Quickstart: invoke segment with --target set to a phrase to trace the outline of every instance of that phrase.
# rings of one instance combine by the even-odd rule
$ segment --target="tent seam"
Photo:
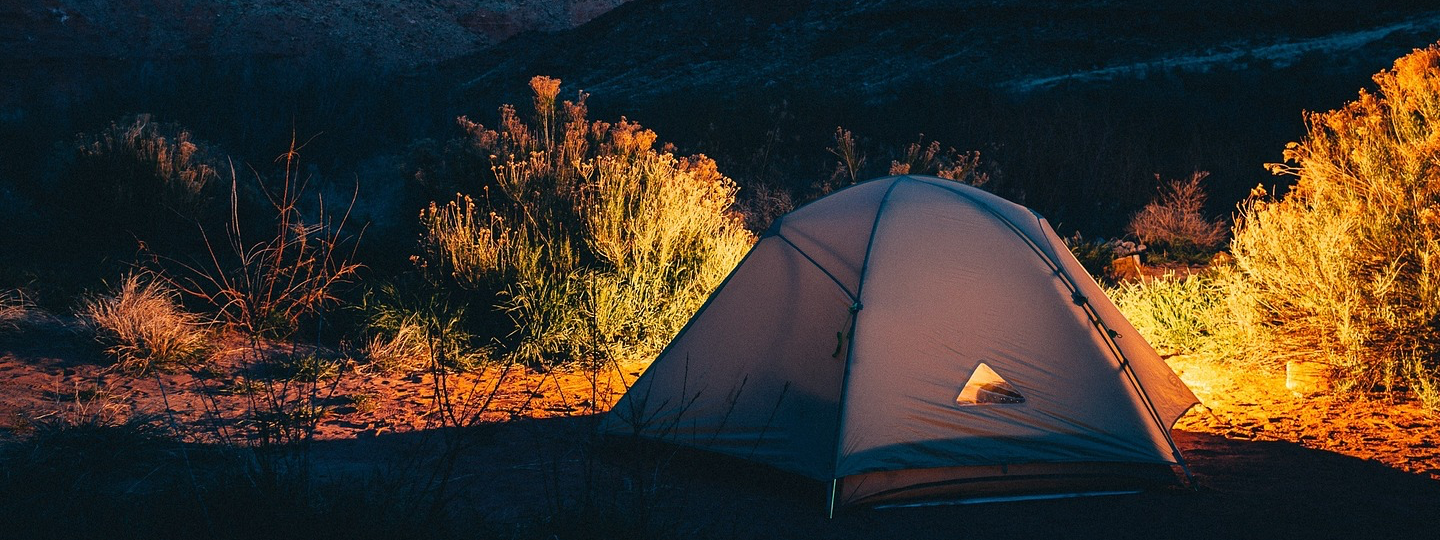
[[[849,297],[852,302],[858,302],[859,299],[858,294],[852,292],[828,270],[782,234],[777,232],[772,235],[772,236],[780,239],[828,277]]]

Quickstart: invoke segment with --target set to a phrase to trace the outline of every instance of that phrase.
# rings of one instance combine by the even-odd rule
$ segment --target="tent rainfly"
[[[1114,306],[1043,218],[1026,208],[959,182],[925,176],[894,176],[846,188],[780,217],[614,408],[600,428],[606,433],[637,435],[747,459],[827,483],[830,508],[954,494],[979,495],[1095,492],[1099,486],[1139,479],[1175,481],[1173,465],[1186,466],[1168,431],[1198,400]]]

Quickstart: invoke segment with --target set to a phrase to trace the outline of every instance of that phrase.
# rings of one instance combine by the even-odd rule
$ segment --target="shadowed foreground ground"
[[[823,514],[824,486],[768,469],[710,455],[649,448],[639,451],[622,443],[587,444],[596,417],[522,420],[492,427],[479,446],[462,454],[457,475],[468,484],[467,500],[497,522],[545,519],[544,513],[562,499],[574,506],[587,492],[632,511],[651,511],[656,529],[686,536],[738,538],[1434,538],[1438,531],[1433,514],[1440,505],[1440,482],[1369,461],[1286,442],[1240,440],[1176,430],[1175,436],[1199,480],[1200,489],[1165,488],[1139,494],[1078,499],[891,509],[851,509],[828,521]],[[323,442],[314,456],[329,469],[360,473],[364,464],[424,447],[422,440],[439,438],[433,433],[408,433],[368,439]],[[653,473],[653,490],[636,497],[637,473]],[[643,500],[647,510],[625,505],[630,500]]]

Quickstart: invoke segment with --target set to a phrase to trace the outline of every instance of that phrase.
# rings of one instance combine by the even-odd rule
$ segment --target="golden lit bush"
[[[136,374],[143,374],[155,369],[166,369],[203,360],[209,346],[209,335],[204,320],[186,311],[179,304],[179,293],[149,275],[130,274],[110,291],[83,299],[77,313],[82,322],[109,356],[113,357],[121,368]]]
[[[427,273],[457,287],[492,297],[513,326],[489,330],[497,340],[508,341],[508,352],[531,362],[649,357],[666,344],[747,251],[754,239],[733,207],[737,186],[706,156],[677,157],[667,148],[655,149],[656,134],[622,118],[616,123],[587,120],[584,92],[574,101],[558,102],[559,80],[536,76],[530,83],[535,94],[533,119],[524,120],[513,106],[502,107],[498,128],[492,130],[461,117],[470,152],[491,164],[475,190],[443,205],[432,203],[421,215],[423,230],[419,263]]]
[[[1375,75],[1376,91],[1362,91],[1358,99],[1335,111],[1307,114],[1308,133],[1302,141],[1287,146],[1284,164],[1271,165],[1273,172],[1296,176],[1296,184],[1281,198],[1256,198],[1244,204],[1231,247],[1239,274],[1230,291],[1237,322],[1254,330],[1270,363],[1297,360],[1325,362],[1351,387],[1365,391],[1378,385],[1415,389],[1432,407],[1440,408],[1440,394],[1435,391],[1440,360],[1440,165],[1440,45],[1397,59],[1393,68]]]

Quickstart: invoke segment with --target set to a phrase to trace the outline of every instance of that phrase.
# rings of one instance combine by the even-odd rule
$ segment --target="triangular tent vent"
[[[985,363],[980,363],[974,371],[956,399],[956,403],[961,406],[1000,404],[1013,404],[1022,403],[1026,400],[1014,387]]]

